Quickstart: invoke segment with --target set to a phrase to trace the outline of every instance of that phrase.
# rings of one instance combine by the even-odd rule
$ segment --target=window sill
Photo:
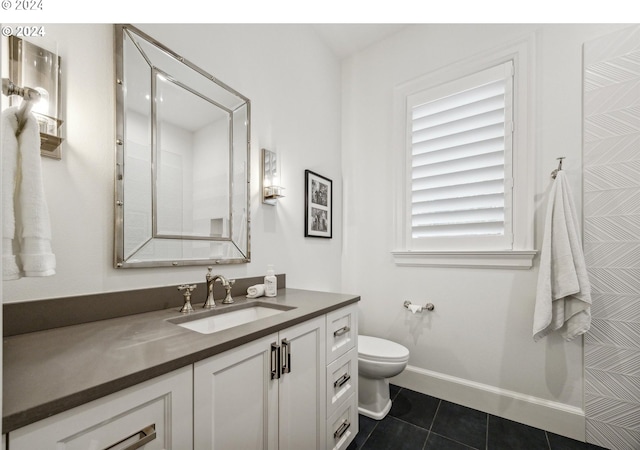
[[[530,269],[533,264],[533,260],[537,252],[536,250],[526,250],[522,251],[406,251],[392,251],[395,263],[400,266],[456,267],[467,268],[519,269]]]

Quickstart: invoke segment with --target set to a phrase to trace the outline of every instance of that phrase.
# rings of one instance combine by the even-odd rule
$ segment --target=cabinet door
[[[282,349],[282,373],[279,382],[279,450],[325,449],[326,430],[326,351],[325,320],[323,316],[279,332]]]
[[[277,425],[278,405],[277,394],[278,390],[277,379],[272,380],[270,375],[272,358],[271,344],[279,345],[276,333],[194,364],[194,448],[198,450],[259,449],[278,449]]]
[[[13,450],[69,450],[108,449],[143,448],[147,450],[169,449],[180,450],[193,448],[192,435],[192,367],[189,366],[86,404],[19,429],[9,434],[9,447]]]

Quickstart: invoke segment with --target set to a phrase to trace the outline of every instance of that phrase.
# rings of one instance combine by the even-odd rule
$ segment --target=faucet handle
[[[185,284],[177,287],[177,289],[184,292],[184,304],[180,311],[182,313],[189,313],[194,311],[190,301],[191,299],[191,293],[196,289],[197,285],[191,285]]]
[[[197,285],[196,284],[192,285],[184,284],[177,287],[178,290],[183,290],[185,291],[183,295],[186,297],[191,295],[191,294],[197,287]]]
[[[227,280],[227,284],[225,286],[224,284],[226,295],[223,301],[221,302],[224,304],[229,304],[234,303],[234,301],[231,295],[231,293],[232,287],[236,280],[232,279],[233,280]]]

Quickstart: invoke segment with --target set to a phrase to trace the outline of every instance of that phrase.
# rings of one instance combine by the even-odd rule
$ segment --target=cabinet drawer
[[[327,382],[327,417],[332,416],[352,394],[357,393],[358,371],[358,356],[356,348],[353,348],[332,363],[327,368],[327,374],[326,378]]]
[[[326,314],[327,324],[327,363],[330,363],[339,357],[343,355],[352,348],[356,347],[358,331],[357,328],[357,303]]]
[[[192,448],[191,416],[192,412],[191,394],[192,370],[189,366],[171,373],[143,383],[32,424],[9,433],[9,447],[13,450],[55,449],[60,450],[112,449],[138,448],[137,444],[146,450]]]
[[[356,395],[352,395],[338,410],[337,412],[328,419],[327,426],[327,448],[334,450],[343,450],[347,448],[358,432],[359,425],[358,420],[357,399]]]

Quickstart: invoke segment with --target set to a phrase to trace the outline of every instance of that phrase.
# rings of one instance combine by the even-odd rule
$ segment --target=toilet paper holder
[[[403,306],[407,309],[411,310],[414,314],[416,312],[420,312],[424,309],[429,310],[427,311],[432,311],[436,308],[435,307],[432,303],[428,303],[424,306],[417,305],[413,305],[410,301],[404,301]]]

